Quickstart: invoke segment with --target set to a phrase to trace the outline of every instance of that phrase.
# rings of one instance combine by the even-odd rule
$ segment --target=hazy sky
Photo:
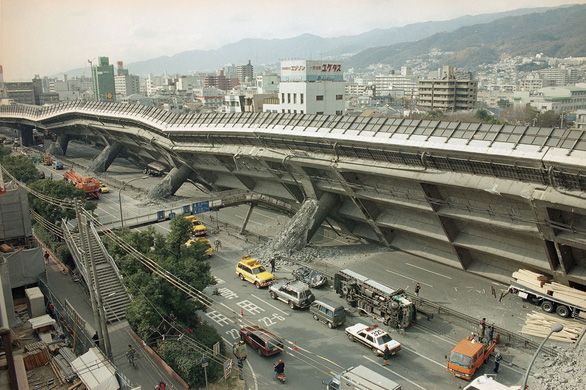
[[[460,16],[499,12],[521,8],[585,3],[586,0],[380,0],[215,0],[0,0],[0,19],[1,31],[0,62],[3,66],[5,81],[28,81],[36,74],[47,76],[77,68],[89,66],[88,61],[100,56],[109,56],[111,64],[121,60],[125,64],[194,49],[213,49],[247,38],[289,38],[308,32],[324,37],[359,34],[376,28],[390,28],[423,21],[452,19]]]

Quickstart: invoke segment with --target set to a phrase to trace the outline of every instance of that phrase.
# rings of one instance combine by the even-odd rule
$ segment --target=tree
[[[488,111],[481,109],[482,110],[477,110],[475,114],[474,113],[474,118],[476,118],[485,123],[493,123],[497,122],[490,114]]]
[[[556,113],[552,110],[545,111],[547,112],[537,114],[536,118],[535,125],[539,127],[548,127],[552,128],[561,126],[560,115]]]
[[[26,184],[31,183],[39,178],[37,169],[32,162],[22,155],[4,155],[1,159],[1,163],[4,168],[17,180]],[[8,178],[4,177],[4,179],[6,182]]]
[[[178,260],[181,256],[182,248],[185,248],[184,244],[188,241],[191,235],[192,231],[192,223],[184,217],[179,215],[171,220],[170,226],[171,230],[167,236],[167,240],[169,251],[175,255]]]
[[[58,223],[64,218],[72,219],[75,218],[75,211],[71,208],[65,208],[47,201],[48,198],[63,200],[82,198],[82,205],[86,210],[91,211],[95,210],[97,206],[96,202],[83,199],[86,194],[84,190],[76,188],[71,184],[60,180],[48,180],[37,180],[29,185],[30,189],[46,196],[47,198],[39,198],[34,195],[29,193],[29,204],[33,210],[52,223]]]

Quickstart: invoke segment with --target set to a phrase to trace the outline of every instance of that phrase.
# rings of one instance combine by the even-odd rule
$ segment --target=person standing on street
[[[494,372],[497,373],[498,373],[499,368],[501,360],[502,360],[502,356],[500,352],[495,356],[495,365]]]
[[[485,332],[486,324],[486,319],[484,318],[480,321],[479,325],[478,340],[480,342],[482,342]]]
[[[420,285],[420,283],[416,283],[415,290],[415,295],[418,296],[419,296],[419,292],[421,288]]]
[[[385,366],[389,365],[389,361],[391,354],[390,350],[389,349],[388,345],[385,345],[385,348],[383,352],[383,359],[384,361],[383,366]]]
[[[272,257],[270,260],[271,269],[271,273],[273,273],[274,275],[276,263],[275,257]]]

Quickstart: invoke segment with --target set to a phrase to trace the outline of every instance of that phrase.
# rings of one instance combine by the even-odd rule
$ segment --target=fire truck
[[[86,199],[99,199],[99,190],[100,186],[98,181],[97,181],[92,177],[83,177],[77,173],[72,170],[70,170],[64,173],[64,179],[69,181],[71,183],[77,188],[82,189],[86,192]]]
[[[402,329],[405,329],[414,324],[416,317],[416,309],[414,304],[405,293],[403,289],[395,289],[388,287],[348,269],[344,269],[336,273],[334,277],[334,288],[336,292],[348,302],[351,306],[359,308],[363,312],[376,319],[380,320],[386,325]]]

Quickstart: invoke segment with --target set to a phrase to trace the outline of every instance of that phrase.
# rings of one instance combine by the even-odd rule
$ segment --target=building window
[[[291,94],[289,93],[287,93],[287,103],[289,103],[290,105],[291,101]]]
[[[343,99],[343,95],[336,95],[336,100],[342,100]]]
[[[316,112],[317,115],[323,115],[323,112]]]
[[[288,109],[288,113],[291,113],[291,111],[292,110]]]
[[[282,113],[285,113],[285,109],[282,109]]]
[[[316,98],[317,101],[322,101],[324,100],[324,96],[322,95],[317,95]]]
[[[300,104],[304,104],[304,94],[302,93],[300,93]]]
[[[298,94],[294,93],[293,96],[293,104],[296,104],[296,95]]]
[[[337,110],[336,113],[336,115],[342,115],[342,111],[341,110]]]
[[[304,110],[300,110],[300,113],[303,114],[304,114]]]
[[[281,103],[284,104],[285,102],[285,95],[286,94],[282,93]]]
[[[296,109],[292,112],[295,114],[297,114],[297,110]]]

